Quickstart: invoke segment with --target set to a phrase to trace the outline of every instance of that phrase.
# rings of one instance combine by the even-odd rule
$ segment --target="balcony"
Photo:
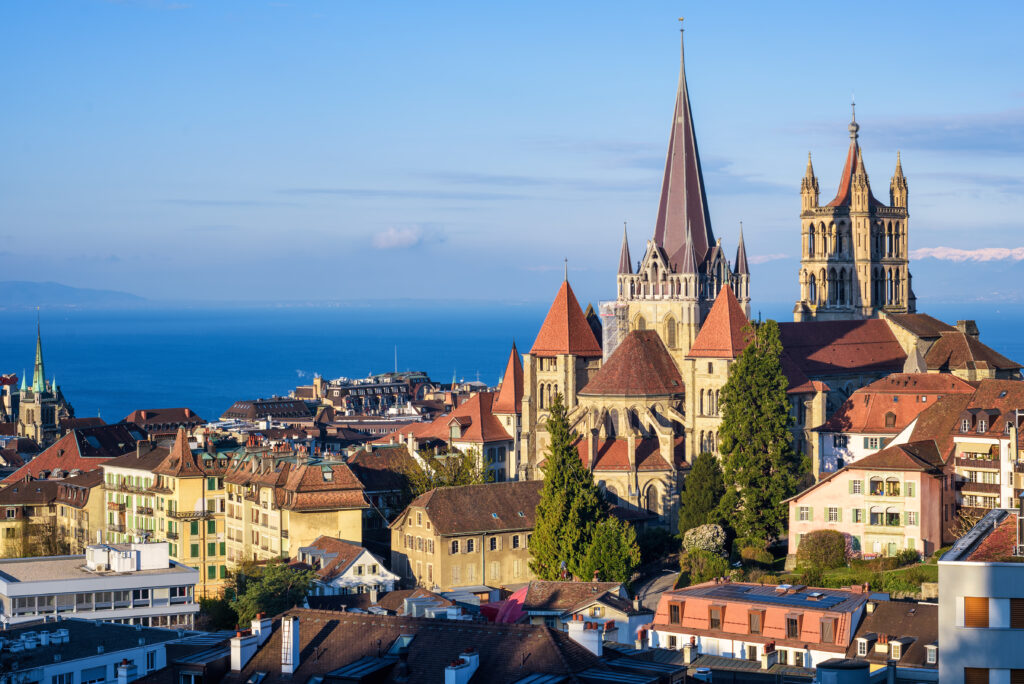
[[[996,483],[984,483],[968,481],[964,481],[961,483],[961,490],[964,491],[994,494],[998,495],[1000,492],[1000,484]]]
[[[164,536],[169,540],[178,540],[179,538],[179,533],[177,532],[166,532]]]
[[[103,488],[109,491],[113,491],[144,494],[148,492],[148,488],[145,486],[134,485],[126,483],[111,484],[105,483]]]
[[[112,502],[107,502],[107,509],[111,511],[124,512],[126,509],[126,505],[123,503],[114,502],[110,501]]]
[[[287,529],[282,529],[280,533],[280,536],[285,539],[289,538],[289,534]]]
[[[107,530],[111,532],[121,533],[125,533],[125,524],[107,524]]]
[[[213,513],[209,511],[168,511],[167,516],[174,519],[190,521],[206,519],[212,517]]]
[[[981,458],[961,456],[957,456],[954,460],[955,465],[958,466],[996,470],[1000,469],[1000,461],[998,457],[992,458]]]
[[[140,506],[136,508],[136,515],[142,515],[153,516],[153,507],[148,507]]]

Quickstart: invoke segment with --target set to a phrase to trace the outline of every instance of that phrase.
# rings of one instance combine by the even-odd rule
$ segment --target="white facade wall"
[[[893,432],[883,433],[823,433],[818,434],[819,441],[820,471],[825,474],[835,472],[839,467],[839,460],[842,459],[843,465],[848,465],[880,450],[889,444],[897,434]]]
[[[649,647],[672,648],[672,637],[676,639],[674,649],[679,650],[693,638],[695,639],[698,653],[747,660],[750,647],[756,648],[758,658],[763,654],[765,645],[772,640],[756,641],[704,636],[697,634],[652,630],[649,637]],[[802,667],[813,667],[829,659],[845,657],[843,652],[831,652],[776,645],[776,650],[780,652],[779,662],[791,665],[796,664],[797,653],[803,657]]]

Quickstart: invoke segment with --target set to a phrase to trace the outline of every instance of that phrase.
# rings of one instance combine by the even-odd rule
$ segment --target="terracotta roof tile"
[[[492,412],[506,414],[522,414],[522,400],[524,389],[523,367],[514,341],[499,391],[492,405]]]
[[[944,460],[934,440],[929,439],[890,446],[863,457],[845,466],[855,470],[890,470],[913,471],[933,471],[942,467]]]
[[[688,357],[737,358],[749,342],[747,326],[749,322],[731,287],[727,285],[720,292],[699,331],[687,355]]]
[[[1021,365],[1000,354],[973,337],[959,330],[942,331],[940,337],[927,352],[925,359],[928,369],[946,372],[958,370],[970,370],[984,368],[990,368],[998,370],[1019,370]]]
[[[437,488],[419,496],[410,504],[410,508],[423,507],[438,533],[444,535],[483,533],[510,530],[532,530],[535,520],[535,510],[540,498],[543,480],[532,480]],[[400,515],[391,525],[397,525],[404,521],[404,515]]]
[[[402,445],[378,447],[370,451],[360,450],[348,459],[349,469],[362,484],[364,489],[369,492],[399,491],[408,486],[408,471],[415,463],[406,446]]]
[[[9,476],[3,481],[8,483],[23,480],[27,475],[37,479],[42,472],[58,469],[66,472],[77,469],[84,472],[99,468],[101,464],[110,459],[135,450],[136,446],[136,439],[144,437],[143,433],[136,425],[128,423],[74,429]]]
[[[966,560],[977,562],[999,562],[1014,556],[1017,539],[1018,516],[1017,512],[1010,512],[997,527],[986,536],[970,554]]]
[[[913,314],[887,314],[886,319],[909,331],[916,336],[927,339],[938,338],[942,332],[956,330],[952,326],[923,312]]]
[[[953,375],[933,373],[894,373],[854,392],[818,430],[824,432],[897,434],[911,423],[917,416],[930,407],[942,396],[953,394],[971,394],[976,389],[973,385]]]
[[[598,357],[602,355],[601,349],[567,280],[564,280],[538,334],[530,353],[535,356],[553,356],[567,354],[589,357]]]
[[[629,333],[586,386],[578,393],[582,395],[655,396],[681,394],[685,391],[680,373],[656,331],[650,330],[636,330]]]
[[[641,471],[678,469],[684,466],[685,437],[677,437],[674,441],[674,451],[671,464],[661,452],[659,440],[655,438],[638,439],[635,452],[636,469]],[[626,438],[595,440],[596,460],[591,467],[592,471],[632,470],[628,456],[628,442]],[[587,440],[581,438],[575,444],[582,461],[587,464]]]
[[[907,356],[885,321],[878,319],[856,321],[811,321],[792,323],[779,323],[780,337],[786,353],[803,373],[811,377],[835,374],[875,371],[901,372]]]
[[[621,584],[614,582],[586,582],[533,580],[528,583],[526,594],[523,601],[523,611],[568,611],[583,601],[595,599],[600,597],[609,592],[616,596],[624,590]]]
[[[454,441],[481,443],[508,441],[512,439],[501,422],[495,415],[492,407],[496,395],[492,392],[481,392],[474,395],[450,413],[440,416],[429,423],[413,423],[373,441],[373,444],[389,444],[410,435],[421,441],[429,441],[448,442],[451,437],[451,424],[453,420],[458,424],[466,426],[461,436]]]
[[[325,553],[322,566],[315,570],[321,580],[328,581],[344,573],[353,562],[359,558],[367,549],[334,537],[321,535],[306,547],[300,548],[300,553],[307,548],[312,548]]]

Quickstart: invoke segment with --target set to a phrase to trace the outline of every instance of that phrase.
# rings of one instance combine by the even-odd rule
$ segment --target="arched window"
[[[705,390],[701,389],[699,393],[698,415],[705,415]]]
[[[838,295],[838,301],[841,305],[846,303],[846,273],[845,269],[841,269],[839,274],[838,287],[839,288]]]
[[[892,256],[893,252],[893,232],[892,223],[890,222],[887,227],[886,234],[886,256]]]
[[[613,438],[616,436],[618,427],[618,415],[617,410],[614,409],[608,412],[608,420],[607,433],[609,438]]]
[[[660,515],[660,497],[656,486],[652,484],[647,487],[644,498],[644,508],[651,513],[656,515]]]
[[[636,294],[636,285],[635,281],[631,280],[630,283],[630,298],[634,298]]]
[[[828,275],[828,304],[835,304],[837,291],[836,282],[836,274],[835,269],[830,269]]]
[[[635,323],[635,330],[646,330],[646,319],[642,316],[637,316]]]
[[[813,303],[817,303],[817,290],[816,279],[814,274],[810,274],[809,278],[808,291],[808,300]]]
[[[605,490],[605,497],[607,502],[611,505],[615,505],[619,503],[619,499],[616,488],[611,485],[606,485]]]
[[[542,383],[538,388],[538,406],[541,410],[545,408],[545,388]]]
[[[667,345],[670,348],[676,348],[676,321],[670,316],[665,322]]]
[[[451,543],[451,553],[456,555],[459,551],[459,541],[454,539]]]
[[[807,253],[809,257],[814,257],[815,253],[815,243],[816,233],[814,224],[812,223],[809,227],[808,239],[807,246]]]
[[[701,430],[699,438],[699,446],[698,448],[701,453],[707,451],[706,447],[705,436],[705,432]]]

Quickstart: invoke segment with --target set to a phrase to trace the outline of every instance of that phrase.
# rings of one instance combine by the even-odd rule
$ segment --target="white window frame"
[[[852,486],[853,493],[858,495],[863,494],[863,481],[858,479],[854,479]]]
[[[857,656],[862,657],[867,656],[868,652],[868,643],[866,639],[860,638],[857,641]]]
[[[839,507],[827,507],[827,523],[839,523]]]

